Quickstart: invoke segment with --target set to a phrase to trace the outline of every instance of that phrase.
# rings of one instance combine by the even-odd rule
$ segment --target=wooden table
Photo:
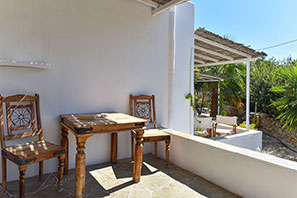
[[[121,132],[134,130],[137,135],[136,142],[135,157],[133,171],[133,182],[139,182],[140,180],[142,165],[142,161],[143,147],[142,143],[143,139],[144,128],[146,120],[138,118],[128,115],[121,113],[99,113],[97,114],[66,114],[60,115],[61,119],[61,124],[62,136],[61,145],[65,147],[66,151],[65,168],[63,173],[68,173],[68,131],[71,131],[76,137],[77,149],[76,158],[75,173],[76,177],[75,184],[75,193],[76,197],[84,197],[85,191],[85,172],[86,168],[85,153],[85,145],[88,138],[94,135],[99,134],[111,133],[111,162],[116,164],[117,158],[117,133]]]

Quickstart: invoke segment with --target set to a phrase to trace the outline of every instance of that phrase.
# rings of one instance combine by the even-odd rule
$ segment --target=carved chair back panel
[[[16,104],[11,105],[11,103],[7,102],[6,103],[6,111],[8,127],[8,134],[11,135],[13,131],[23,130],[27,130],[36,131],[34,109],[34,103],[30,102],[31,103],[26,103],[24,102]]]
[[[23,95],[17,95],[5,97],[0,96],[1,106],[0,110],[1,118],[1,136],[5,142],[5,140],[9,140],[20,139],[39,135],[42,140],[42,132],[40,120],[39,103],[39,96],[37,93],[35,96]],[[6,123],[6,136],[4,129],[4,123]],[[6,115],[4,117],[4,110]]]
[[[134,96],[130,95],[130,114],[136,117],[145,119],[147,120],[146,125],[153,125],[155,129],[156,128],[157,128],[156,116],[155,105],[155,96],[153,95],[142,95]]]

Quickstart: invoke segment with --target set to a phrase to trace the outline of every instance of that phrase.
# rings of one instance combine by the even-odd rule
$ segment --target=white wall
[[[297,194],[297,190],[294,186],[297,182],[297,163],[295,162],[279,158],[269,155],[233,146],[212,140],[191,135],[170,130],[165,130],[172,135],[170,150],[170,162],[184,169],[192,172],[242,197],[261,198],[277,198],[281,197],[290,198],[295,198]],[[160,148],[159,153],[160,156],[164,157],[165,148]]]
[[[155,17],[151,17],[151,8],[133,0],[39,0],[0,0],[0,59],[49,61],[53,66],[48,70],[0,68],[0,93],[4,96],[20,93],[39,93],[41,98],[41,113],[45,139],[55,143],[60,142],[59,114],[72,113],[115,111],[128,113],[128,94],[152,93],[156,94],[157,117],[160,125],[167,126],[168,103],[168,74],[170,39],[169,16],[168,11]],[[110,157],[110,135],[99,135],[91,138],[87,141],[87,164],[91,164],[109,161]],[[121,133],[119,139],[118,158],[130,157],[130,133]],[[75,156],[75,141],[74,136],[70,134],[70,168],[74,168]],[[17,167],[9,162],[8,169],[8,180],[17,179],[18,175]],[[53,159],[45,162],[45,172],[52,172],[57,170],[57,160]],[[27,171],[27,176],[38,175],[38,165],[30,165]],[[145,153],[150,151],[150,145],[145,145]],[[187,103],[182,101],[183,108],[188,109]]]
[[[213,140],[227,144],[256,151],[261,152],[262,150],[262,132],[260,131],[256,131],[252,130],[250,131],[237,134],[219,137],[213,138]]]
[[[193,63],[194,27],[194,4],[190,3],[185,3],[175,7],[175,33],[174,37],[175,49],[174,63],[173,74],[174,82],[172,86],[172,105],[170,109],[168,109],[172,111],[171,124],[170,128],[192,134],[193,132],[193,112],[190,106],[190,100],[185,100],[185,96],[189,93],[193,93],[194,78],[193,73]]]

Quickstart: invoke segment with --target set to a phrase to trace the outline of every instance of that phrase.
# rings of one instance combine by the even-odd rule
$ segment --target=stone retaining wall
[[[257,114],[260,118],[260,128],[262,128],[273,134],[275,136],[297,147],[297,135],[294,133],[296,132],[289,132],[286,130],[287,128],[288,127],[282,128],[282,124],[277,120],[266,114],[260,113],[258,114]]]

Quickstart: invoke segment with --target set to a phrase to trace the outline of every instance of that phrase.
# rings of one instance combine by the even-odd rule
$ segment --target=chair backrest
[[[236,126],[237,124],[237,117],[235,116],[225,116],[217,115],[216,118],[216,123],[219,124],[224,124]]]
[[[211,129],[212,127],[212,118],[210,117],[197,117],[199,118],[194,118],[196,119],[195,122],[195,128],[203,129],[204,130]]]
[[[43,140],[42,128],[41,123],[40,114],[39,95],[35,93],[35,96],[25,95],[16,95],[5,97],[0,96],[0,124],[1,146],[2,150],[5,146],[5,141],[20,139],[36,136],[39,136],[39,140]],[[4,127],[4,126],[6,122],[6,127]],[[6,135],[5,133],[5,129],[6,128]]]
[[[155,96],[153,95],[142,95],[132,96],[130,93],[130,101],[129,99],[130,105],[130,115],[140,118],[146,119],[147,120],[146,125],[153,125],[154,128],[157,128],[156,114],[155,105]]]

